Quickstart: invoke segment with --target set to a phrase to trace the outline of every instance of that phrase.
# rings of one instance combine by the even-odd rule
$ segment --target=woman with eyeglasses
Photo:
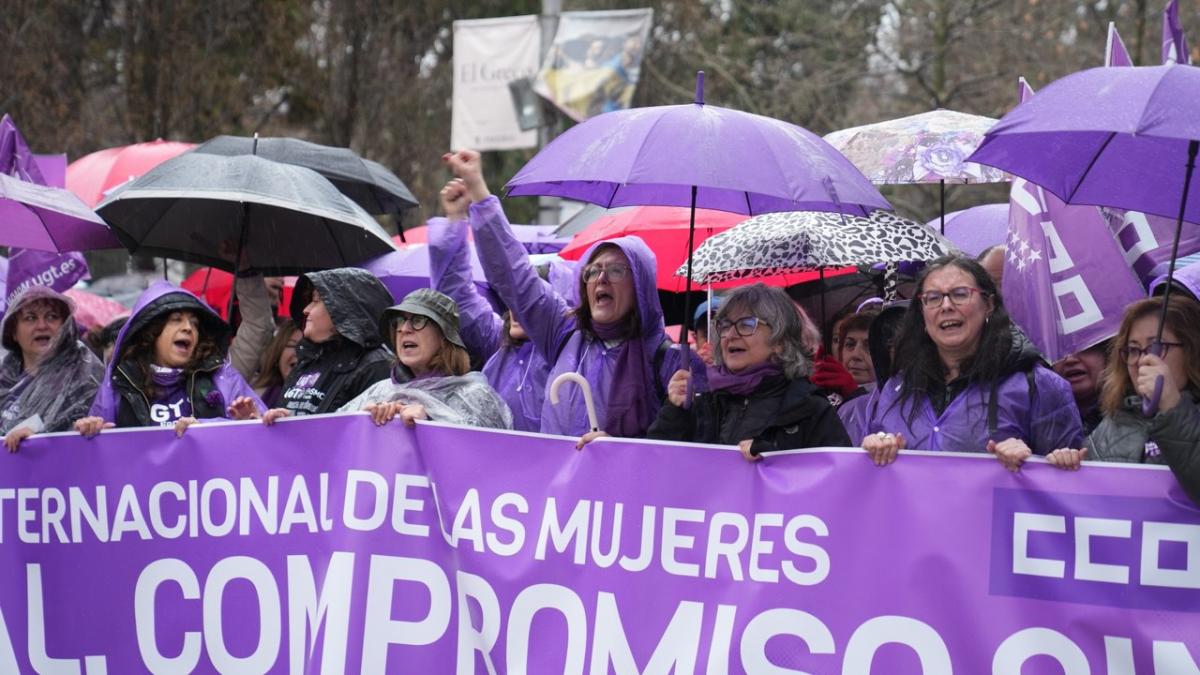
[[[1085,448],[1055,450],[1047,460],[1064,468],[1076,469],[1082,459],[1136,463],[1168,464],[1193,500],[1200,504],[1200,359],[1200,304],[1189,298],[1171,295],[1159,349],[1154,349],[1162,308],[1162,298],[1140,300],[1126,309],[1119,331],[1112,344],[1101,397],[1101,408],[1106,416],[1089,437]],[[1142,397],[1151,397],[1160,376],[1163,381],[1157,412],[1149,417],[1142,413]]]
[[[470,372],[469,356],[460,334],[458,305],[448,296],[433,289],[419,289],[408,294],[401,303],[386,310],[379,321],[380,337],[394,345],[396,357],[391,376],[378,382],[341,408],[340,412],[367,410],[378,425],[386,424],[398,415],[406,425],[412,426],[416,420],[427,419],[455,424],[506,429],[512,428],[512,417],[508,407],[480,372]]]
[[[600,435],[643,437],[659,410],[670,375],[680,368],[681,352],[670,347],[655,286],[656,257],[640,238],[628,236],[597,243],[586,252],[577,266],[579,303],[575,308],[537,276],[525,250],[513,234],[498,200],[490,194],[482,175],[479,154],[468,149],[442,156],[445,163],[465,184],[471,204],[468,211],[480,260],[492,288],[518,317],[542,357],[551,365],[546,381],[552,383],[560,373],[577,372],[590,383],[601,432],[590,428],[581,389],[571,384],[559,390],[560,404],[554,406],[547,395],[542,411],[541,432],[581,437],[577,448]]]
[[[895,374],[873,393],[862,414],[864,438],[858,439],[877,465],[883,466],[894,461],[900,448],[965,452],[992,452],[1008,470],[1016,471],[1030,454],[1044,455],[1057,448],[1076,447],[1082,439],[1081,424],[1069,384],[1044,365],[1037,350],[1012,324],[993,280],[977,262],[959,254],[932,261],[918,277],[916,297],[905,312],[895,348]]]
[[[746,460],[760,459],[763,452],[798,448],[849,445],[850,441],[833,407],[808,378],[814,366],[803,344],[801,319],[788,296],[783,290],[759,284],[739,288],[724,298],[715,323],[714,364],[707,371],[708,391],[694,397],[690,407],[685,407],[691,374],[686,369],[675,372],[668,386],[668,398],[648,434],[650,438],[738,446]]]

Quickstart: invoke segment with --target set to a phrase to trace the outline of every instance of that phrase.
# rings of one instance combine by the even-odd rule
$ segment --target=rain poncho
[[[492,288],[517,315],[540,355],[553,365],[546,381],[551,382],[563,372],[579,372],[591,385],[598,419],[603,430],[612,419],[609,403],[622,397],[638,407],[621,413],[647,421],[637,435],[643,435],[658,412],[670,376],[681,367],[682,357],[679,349],[661,349],[668,341],[655,285],[656,257],[639,237],[625,237],[597,243],[587,251],[581,260],[589,260],[598,246],[614,245],[620,248],[630,262],[642,334],[641,350],[644,360],[645,381],[614,381],[614,370],[626,342],[608,345],[592,334],[579,330],[567,302],[540,279],[530,264],[524,248],[512,233],[498,199],[493,196],[470,206],[470,219],[481,261]],[[560,405],[552,405],[548,396],[543,404],[541,432],[577,436],[590,431],[583,396],[578,386],[569,383],[559,390]],[[696,358],[696,370],[704,370]],[[630,388],[617,393],[615,387]],[[578,275],[584,265],[577,265]]]
[[[1131,397],[1131,409],[1123,409],[1105,418],[1089,437],[1086,444],[1089,450],[1087,459],[1116,462],[1165,464],[1169,466],[1190,498],[1200,506],[1200,407],[1194,392],[1187,390],[1181,392],[1181,401],[1172,409],[1148,418],[1141,414],[1141,398]]]
[[[139,366],[123,352],[125,341],[132,338],[158,316],[175,311],[193,311],[200,317],[202,335],[212,331],[217,336],[218,354],[189,373],[185,373],[186,408],[190,408],[190,415],[198,419],[225,419],[227,407],[238,397],[250,397],[261,414],[266,408],[243,377],[228,361],[229,328],[210,307],[188,291],[158,280],[139,296],[129,319],[122,328],[115,341],[113,355],[90,411],[90,416],[98,416],[121,427],[154,426],[162,423],[162,415],[156,414],[152,406],[157,405],[141,388],[143,379]]]
[[[295,415],[317,414],[336,411],[371,385],[389,376],[393,357],[380,341],[378,322],[381,315],[393,302],[392,296],[378,279],[365,270],[357,268],[341,268],[305,274],[297,283],[290,309],[294,321],[301,327],[304,322],[303,308],[308,304],[313,287],[318,291],[337,332],[333,337],[318,344],[304,337],[297,348],[298,361],[284,383],[281,406]]]
[[[506,403],[512,412],[513,428],[523,431],[539,431],[549,368],[545,360],[535,348],[532,339],[511,346],[503,338],[504,322],[477,290],[471,278],[466,221],[450,222],[443,218],[433,218],[428,223],[430,264],[433,287],[455,300],[460,310],[460,334],[474,362],[486,360],[483,372],[489,383]]]
[[[0,362],[0,435],[4,435],[23,421],[36,414],[42,419],[42,431],[53,432],[68,430],[75,421],[86,416],[104,373],[104,365],[79,339],[78,327],[73,319],[74,305],[70,299],[44,286],[31,286],[15,299],[4,318],[2,327],[3,345],[8,351]],[[12,335],[19,315],[24,307],[37,300],[50,300],[62,303],[68,311],[62,326],[32,375],[24,371],[22,352]]]
[[[870,395],[870,399],[858,409],[858,419],[844,421],[853,442],[860,443],[866,434],[879,432],[902,433],[908,449],[966,452],[985,452],[988,440],[1002,441],[1011,438],[1022,439],[1035,454],[1044,455],[1058,448],[1079,447],[1082,441],[1081,424],[1070,386],[1066,381],[1040,363],[1040,357],[1033,345],[1018,331],[1014,331],[1005,373],[996,383],[969,382],[939,415],[924,394],[901,405],[902,374],[895,375]],[[903,356],[898,354],[896,359],[903,364]]]
[[[435,421],[461,425],[505,429],[512,429],[512,418],[509,408],[487,382],[483,375],[477,372],[471,372],[461,376],[427,377],[399,383],[395,377],[378,382],[341,408],[340,412],[349,412],[361,410],[367,405],[376,403],[398,401],[408,404],[419,404],[424,407],[429,418]]]

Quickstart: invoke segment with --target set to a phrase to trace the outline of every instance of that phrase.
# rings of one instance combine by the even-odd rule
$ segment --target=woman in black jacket
[[[707,374],[709,392],[695,395],[689,408],[683,408],[691,374],[685,370],[676,371],[668,386],[668,399],[648,433],[651,438],[692,442],[737,445],[747,459],[756,461],[763,452],[810,447],[849,446],[850,440],[833,408],[808,379],[812,366],[811,356],[803,348],[800,319],[788,295],[779,289],[759,284],[740,288],[727,296],[717,316],[714,361]]]
[[[303,336],[297,348],[297,362],[283,383],[280,406],[269,410],[263,417],[264,423],[269,424],[282,417],[335,412],[376,382],[390,376],[393,356],[381,342],[377,320],[393,302],[390,293],[374,275],[361,268],[339,268],[302,275],[296,286],[290,308],[293,320],[301,327]]]

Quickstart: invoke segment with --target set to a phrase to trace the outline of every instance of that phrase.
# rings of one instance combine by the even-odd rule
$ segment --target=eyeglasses
[[[736,331],[737,335],[744,337],[748,337],[754,334],[760,324],[771,325],[755,316],[749,316],[732,321],[725,319],[718,320],[716,323],[717,336],[723,336],[732,328]]]
[[[1126,345],[1118,350],[1121,356],[1128,362],[1134,362],[1139,360],[1144,355],[1151,354],[1155,351],[1153,343],[1145,348],[1134,345]],[[1182,343],[1164,341],[1156,343],[1161,346],[1161,350],[1158,356],[1165,357],[1171,347],[1184,347]]]
[[[612,263],[605,265],[597,264],[593,263],[586,266],[583,271],[582,278],[585,283],[590,283],[604,274],[610,282],[620,282],[628,278],[631,272],[631,267],[623,263]]]
[[[411,326],[412,330],[417,331],[423,330],[430,322],[430,318],[424,315],[416,314],[398,314],[394,326],[396,331],[400,331],[406,322]]]
[[[927,291],[922,293],[918,296],[924,308],[936,308],[942,306],[944,298],[949,297],[952,304],[956,306],[965,304],[970,301],[972,295],[977,293],[984,297],[988,294],[977,288],[964,286],[953,288],[946,292],[936,291]]]

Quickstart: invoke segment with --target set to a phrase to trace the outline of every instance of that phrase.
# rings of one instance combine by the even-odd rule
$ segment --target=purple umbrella
[[[964,253],[974,257],[991,246],[1004,243],[1007,233],[1009,214],[1009,205],[1005,203],[980,205],[948,214],[944,218],[944,235]],[[936,218],[926,223],[927,227],[936,230],[941,227],[942,218]]]
[[[358,265],[369,271],[379,278],[398,303],[409,293],[420,288],[430,288],[430,264],[427,243],[411,243],[397,251],[389,252]],[[491,292],[473,247],[471,247],[471,258],[472,276],[476,286],[498,311],[502,311],[502,304],[497,301]]]
[[[542,150],[505,186],[509,196],[540,195],[566,197],[607,207],[662,205],[700,207],[750,215],[787,211],[832,211],[864,216],[876,209],[891,210],[891,206],[852,163],[821,138],[800,127],[779,120],[704,104],[703,72],[699,72],[694,103],[608,112],[573,127]],[[694,243],[688,238],[689,269]],[[680,342],[686,344],[686,320]],[[690,274],[686,286],[690,291]]]
[[[5,224],[0,231],[0,245],[54,252],[62,252],[122,247],[120,243],[104,221],[75,195],[67,190],[40,184],[42,177],[34,157],[9,116],[5,115],[0,121],[0,222]]]
[[[1069,203],[1108,206],[1177,218],[1177,223],[1158,337],[1160,343],[1183,221],[1200,221],[1200,190],[1192,190],[1196,158],[1200,145],[1200,69],[1184,65],[1172,64],[1153,67],[1097,68],[1075,73],[1055,82],[1002,118],[969,160],[1003,169],[1043,187]],[[1144,408],[1148,414],[1157,408],[1157,393]]]

